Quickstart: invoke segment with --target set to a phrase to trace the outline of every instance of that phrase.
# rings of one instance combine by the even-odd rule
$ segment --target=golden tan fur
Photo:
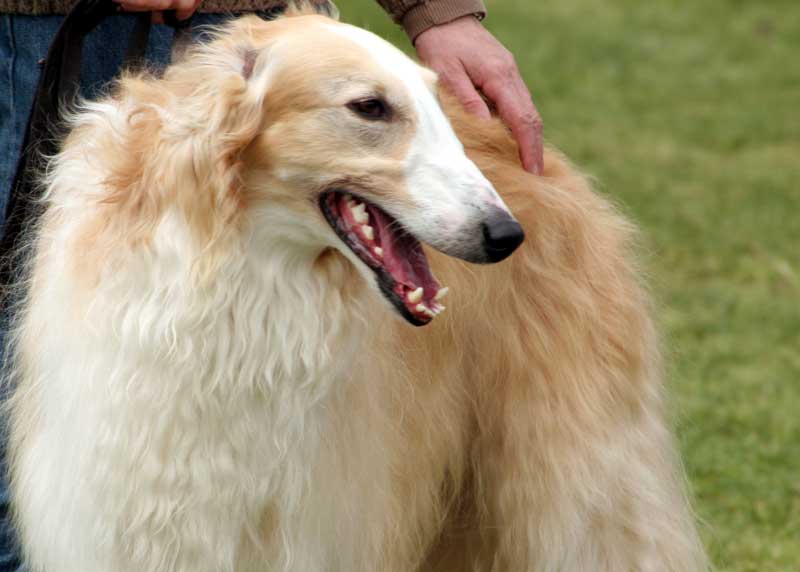
[[[316,256],[313,273],[370,337],[369,348],[351,365],[353,380],[332,387],[317,427],[325,445],[315,452],[301,506],[316,512],[319,536],[343,547],[327,565],[345,571],[639,572],[696,572],[705,568],[670,433],[664,421],[658,341],[631,248],[633,229],[556,150],[547,150],[541,177],[522,171],[514,141],[498,120],[481,121],[469,116],[445,93],[441,104],[471,158],[493,184],[525,230],[527,240],[508,260],[492,266],[475,266],[427,249],[430,264],[440,281],[451,288],[447,311],[425,328],[411,328],[396,318],[343,254],[327,248]],[[135,253],[151,247],[159,221],[170,208],[184,214],[197,251],[194,289],[229,279],[222,271],[247,229],[247,214],[265,201],[325,224],[311,197],[320,183],[308,173],[286,182],[279,169],[332,164],[351,176],[341,182],[405,203],[400,162],[414,125],[400,126],[371,150],[349,143],[344,133],[328,134],[313,109],[325,114],[329,95],[315,89],[318,77],[352,67],[352,55],[343,45],[310,43],[315,50],[341,52],[334,61],[299,61],[296,76],[282,76],[265,101],[248,98],[246,82],[236,71],[206,84],[196,79],[212,69],[205,61],[191,57],[161,78],[123,78],[114,100],[130,101],[127,136],[95,123],[73,131],[61,161],[83,152],[77,142],[100,136],[103,190],[70,234],[60,234],[66,224],[57,209],[50,210],[40,234],[32,297],[40,297],[54,243],[67,235],[66,257],[83,293],[93,290]],[[219,39],[219,53],[262,48],[321,19],[307,15],[307,23],[289,19],[269,24],[245,18]],[[259,570],[289,528],[281,503],[275,500],[261,514],[258,538],[242,535],[237,570]],[[39,412],[24,372],[22,389],[16,399],[13,438],[15,458],[20,458],[36,431],[33,420]],[[198,132],[172,132],[167,110],[174,99],[208,114]],[[40,330],[24,325],[20,335],[20,370],[30,369]],[[17,491],[25,489],[19,467],[15,473]],[[344,554],[352,543],[358,552]]]
[[[575,560],[598,571],[617,561],[613,551],[652,553],[655,569],[692,570],[702,562],[702,551],[695,538],[662,414],[659,355],[648,302],[638,278],[631,246],[632,229],[557,152],[547,150],[543,178],[532,177],[519,167],[517,150],[508,132],[497,122],[477,123],[448,98],[444,106],[468,153],[495,185],[526,231],[526,241],[507,262],[478,270],[431,252],[432,264],[454,293],[446,316],[422,335],[441,337],[422,346],[437,349],[453,343],[454,357],[463,363],[475,436],[470,448],[473,491],[468,495],[478,515],[479,558],[496,570],[536,569],[534,562],[548,562],[547,555],[580,538],[581,526],[598,527],[595,547],[587,547],[586,559]],[[642,469],[663,486],[653,498],[637,499]],[[463,545],[450,548],[460,558],[476,546],[468,535]]]
[[[632,229],[558,153],[548,149],[542,178],[522,171],[513,139],[499,121],[477,122],[447,96],[443,106],[471,157],[491,180],[526,230],[526,241],[510,259],[495,266],[478,268],[428,249],[431,266],[452,291],[447,311],[420,332],[392,322],[369,358],[394,355],[381,374],[391,377],[392,405],[380,409],[381,423],[389,427],[386,439],[403,441],[394,469],[399,484],[395,508],[409,521],[401,529],[406,536],[393,539],[395,550],[408,543],[407,568],[416,566],[414,555],[429,553],[422,570],[701,570],[703,561],[662,410],[659,356],[648,303],[638,279],[630,248]],[[359,395],[351,394],[346,399],[348,415],[358,416]],[[645,568],[624,567],[626,562],[648,563]]]

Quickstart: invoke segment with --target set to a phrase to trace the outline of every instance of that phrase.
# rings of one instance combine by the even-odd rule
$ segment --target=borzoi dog
[[[669,431],[663,419],[658,352],[647,300],[628,251],[631,229],[555,151],[547,151],[542,177],[521,170],[514,142],[500,122],[469,118],[437,85],[437,77],[373,34],[318,15],[298,15],[267,23],[253,17],[235,21],[159,77],[124,76],[111,97],[86,104],[71,118],[71,132],[48,170],[45,214],[36,228],[27,291],[14,332],[15,393],[11,403],[11,478],[17,520],[28,565],[35,572],[493,571],[579,572],[696,571],[705,567]]]

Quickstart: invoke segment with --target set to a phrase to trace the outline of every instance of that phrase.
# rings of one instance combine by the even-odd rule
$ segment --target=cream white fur
[[[337,384],[348,383],[358,341],[365,332],[357,303],[347,303],[311,269],[314,259],[292,250],[280,237],[274,237],[268,254],[253,237],[221,270],[222,279],[202,288],[192,289],[191,250],[177,214],[163,220],[151,253],[130,256],[125,272],[105,278],[84,311],[63,302],[86,299],[71,277],[57,272],[58,263],[47,266],[49,284],[29,309],[24,333],[42,357],[27,373],[35,377],[25,400],[36,402],[37,412],[25,411],[41,418],[17,467],[19,512],[35,569],[80,572],[107,570],[250,570],[236,564],[247,557],[239,548],[248,538],[257,539],[261,511],[270,499],[282,514],[303,516],[306,493],[322,427],[320,400]],[[275,570],[324,570],[330,555],[313,553],[298,524],[288,525],[266,550]],[[65,261],[67,237],[54,238],[46,256],[53,261]],[[64,206],[65,219],[80,218],[79,210]]]
[[[273,165],[269,175],[255,173],[262,195],[226,219],[224,187],[237,177],[204,170],[230,158],[219,150],[248,130],[269,92],[276,61],[261,54],[249,83],[242,87],[237,45],[269,24],[248,21],[196,57],[215,79],[184,98],[169,95],[143,107],[136,94],[152,87],[130,79],[121,96],[86,106],[74,119],[73,134],[51,166],[45,216],[37,231],[28,294],[15,327],[13,345],[17,388],[12,404],[12,493],[26,557],[33,572],[192,572],[482,570],[500,571],[695,572],[705,566],[661,412],[656,349],[646,304],[621,247],[628,228],[555,153],[547,152],[548,185],[521,172],[504,128],[490,122],[477,131],[450,106],[474,157],[515,210],[524,211],[530,243],[505,266],[475,268],[431,252],[431,266],[453,286],[451,309],[423,332],[402,324],[371,287],[368,276],[290,183],[303,178],[297,163]],[[148,128],[157,122],[159,155],[143,158],[182,191],[142,202],[123,210],[108,188],[115,144],[125,149],[134,131]],[[91,230],[107,207],[143,240],[103,242],[115,229]],[[213,220],[198,222],[184,197],[210,201]],[[335,153],[319,164],[338,166]]]

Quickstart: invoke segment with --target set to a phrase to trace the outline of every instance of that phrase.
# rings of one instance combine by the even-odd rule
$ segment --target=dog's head
[[[207,121],[214,123],[214,113],[221,115],[216,128],[231,133],[230,141],[246,140],[246,144],[221,162],[238,165],[239,201],[247,204],[255,227],[298,246],[318,250],[333,247],[345,255],[411,324],[427,324],[442,307],[438,301],[444,293],[430,271],[419,240],[451,256],[478,263],[496,262],[508,256],[523,240],[522,230],[487,179],[467,156],[437,101],[437,77],[373,33],[323,17],[307,15],[285,18],[269,23],[253,18],[241,19],[194,56],[195,61],[166,74],[168,82],[196,81],[203,70],[229,68],[228,78],[205,82],[223,102],[224,110],[208,113]]]

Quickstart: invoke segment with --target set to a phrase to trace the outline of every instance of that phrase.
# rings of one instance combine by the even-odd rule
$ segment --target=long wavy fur
[[[452,292],[447,311],[426,328],[414,329],[396,319],[347,260],[326,250],[312,263],[288,246],[304,239],[275,212],[268,224],[252,225],[243,154],[261,121],[264,102],[251,96],[246,79],[248,38],[267,25],[243,19],[159,78],[125,76],[110,99],[85,104],[72,120],[72,131],[48,172],[46,210],[35,236],[33,266],[12,343],[15,392],[10,405],[12,490],[25,553],[32,572],[407,571],[411,570],[541,572],[701,571],[706,568],[662,404],[662,371],[650,307],[630,246],[633,229],[555,150],[546,151],[544,175],[536,178],[520,169],[514,142],[499,121],[475,122],[446,94],[442,103],[465,147],[525,228],[527,240],[508,261],[481,268],[429,251],[430,265]]]

